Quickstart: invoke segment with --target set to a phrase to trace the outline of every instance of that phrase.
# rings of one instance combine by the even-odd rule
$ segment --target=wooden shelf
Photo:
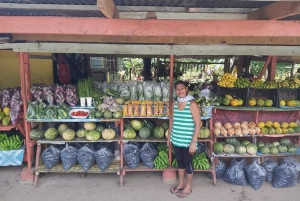
[[[58,165],[49,170],[43,165],[40,165],[36,170],[36,172],[41,173],[119,173],[120,171],[120,162],[118,161],[113,161],[113,162],[109,168],[104,171],[102,171],[98,168],[97,164],[95,164],[86,172],[82,169],[80,165],[78,164],[74,166],[68,170],[64,170],[63,165],[61,164]]]
[[[99,119],[90,119],[86,118],[88,119],[26,119],[27,122],[40,122],[38,123],[47,122],[113,122],[120,121],[120,119],[107,119],[103,118]]]
[[[124,166],[123,171],[126,172],[136,172],[141,171],[139,172],[148,171],[146,172],[150,171],[153,172],[168,171],[177,171],[177,168],[175,168],[171,166],[169,166],[165,169],[157,169],[155,168],[151,169],[142,164],[140,164],[136,169],[132,169],[125,165]]]
[[[122,141],[123,142],[125,143],[130,142],[167,142],[167,138],[163,137],[164,138],[156,138],[153,136],[148,137],[150,138],[144,139],[139,136],[135,136],[137,137],[133,139],[127,139],[123,138]]]
[[[258,156],[257,154],[253,155],[247,154],[242,155],[238,154],[233,153],[235,154],[227,154],[223,153],[218,155],[218,154],[213,153],[213,156],[217,158],[258,158],[263,156]]]
[[[116,136],[114,139],[110,140],[106,140],[102,138],[101,140],[101,138],[98,140],[94,141],[90,141],[85,138],[76,138],[70,141],[67,141],[65,140],[61,137],[59,137],[53,140],[49,140],[45,139],[37,140],[37,144],[57,144],[74,143],[89,143],[106,142],[116,142],[120,141],[120,136]]]
[[[0,131],[10,131],[12,129],[17,127],[17,125],[15,125],[9,124],[8,126],[4,126],[1,122],[0,125]]]

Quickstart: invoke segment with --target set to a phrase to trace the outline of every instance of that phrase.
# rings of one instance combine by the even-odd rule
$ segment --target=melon
[[[259,151],[263,154],[270,154],[270,148],[267,146],[261,146],[259,149]]]
[[[55,128],[50,128],[46,130],[44,135],[46,139],[51,140],[53,140],[57,138],[58,136],[58,130]]]
[[[208,138],[210,135],[210,130],[208,128],[204,127],[203,126],[200,130],[199,134],[199,138]]]
[[[223,149],[224,153],[227,154],[233,154],[235,151],[235,147],[234,146],[230,144],[226,144]]]
[[[72,129],[68,129],[66,130],[62,133],[62,135],[63,139],[69,141],[74,139],[75,137],[75,131]]]
[[[281,138],[280,140],[280,144],[284,146],[289,146],[293,143],[292,142],[289,138]]]
[[[58,128],[58,132],[61,137],[62,135],[62,134],[65,130],[69,129],[69,126],[67,124],[63,123],[59,125]]]
[[[118,119],[122,117],[122,111],[117,111],[113,113],[113,118],[114,118]]]
[[[109,119],[113,117],[113,113],[111,111],[107,110],[106,110],[103,115],[105,117],[103,118]]]
[[[222,153],[224,148],[223,146],[224,145],[218,142],[216,142],[215,144],[214,142],[213,149],[214,153],[219,154],[221,154]]]
[[[141,121],[137,120],[133,120],[130,122],[130,126],[135,130],[138,131],[143,127],[143,123]]]
[[[109,128],[105,129],[102,133],[102,137],[106,140],[111,140],[115,138],[116,134],[116,132],[112,129]]]
[[[95,130],[90,130],[92,131],[88,131],[88,133],[86,135],[86,139],[91,141],[95,141],[100,139],[101,137],[101,133],[100,132]]]
[[[97,129],[96,128],[96,123],[92,122],[85,122],[84,124],[84,128],[89,131]]]
[[[236,153],[241,155],[245,154],[247,150],[246,151],[246,146],[242,145],[238,146],[237,146],[235,150]]]
[[[144,127],[140,129],[139,132],[139,136],[144,139],[145,139],[149,138],[151,134],[151,130],[147,127]],[[134,129],[133,131],[135,132]]]
[[[123,131],[123,137],[126,139],[132,139],[136,137],[136,133],[135,130],[131,129],[127,129]]]
[[[257,146],[254,144],[251,143],[246,146],[247,150],[247,153],[251,155],[253,155],[257,153]]]
[[[164,129],[165,132],[169,127],[169,124],[167,122],[163,122],[164,123],[160,126]]]
[[[87,135],[88,131],[84,129],[78,129],[75,134],[77,136],[75,137],[81,138],[86,137],[86,133]]]
[[[164,129],[161,127],[155,127],[153,131],[153,133],[154,137],[159,138],[163,138],[164,136]]]

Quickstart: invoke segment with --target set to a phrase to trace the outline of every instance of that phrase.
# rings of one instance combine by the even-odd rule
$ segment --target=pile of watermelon
[[[148,138],[152,135],[156,138],[161,138],[165,137],[165,133],[168,129],[168,122],[163,122],[159,127],[154,121],[148,120],[131,120],[125,125],[125,129],[123,132],[123,137],[126,139],[132,139],[136,138],[137,134],[143,139],[147,139]]]
[[[255,155],[257,152],[258,148],[255,144],[251,143],[247,140],[244,140],[240,142],[237,138],[227,138],[223,141],[222,141],[214,143],[213,148],[214,153],[218,155],[222,154],[226,154],[228,155],[233,154],[246,155],[244,154]]]

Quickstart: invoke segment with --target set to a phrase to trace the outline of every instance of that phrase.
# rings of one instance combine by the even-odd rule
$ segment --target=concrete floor
[[[125,174],[125,186],[119,187],[119,176],[112,174],[90,174],[85,178],[81,179],[80,174],[41,174],[38,188],[33,188],[32,185],[19,182],[20,174],[22,167],[0,167],[0,201],[54,201],[97,201],[101,200],[115,201],[119,200],[122,201],[149,201],[158,200],[171,201],[179,199],[168,191],[174,185],[169,185],[162,182],[161,177],[161,173],[157,172],[147,173],[139,172]],[[217,186],[212,185],[212,181],[201,173],[195,173],[193,185],[193,192],[185,200],[236,201],[258,201],[262,200],[279,201],[295,201],[300,199],[300,184],[290,188],[278,189],[272,188],[271,185],[265,182],[261,189],[257,191],[248,186],[246,187],[231,185],[219,180]]]

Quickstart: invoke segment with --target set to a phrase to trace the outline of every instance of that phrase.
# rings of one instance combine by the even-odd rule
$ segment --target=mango
[[[273,106],[273,101],[271,99],[267,99],[265,100],[264,101],[264,106],[271,107]]]
[[[273,127],[273,122],[272,121],[268,121],[265,123],[266,127]]]
[[[239,102],[237,98],[236,100],[235,98],[231,100],[230,101],[230,105],[235,107],[238,106],[239,106]]]

